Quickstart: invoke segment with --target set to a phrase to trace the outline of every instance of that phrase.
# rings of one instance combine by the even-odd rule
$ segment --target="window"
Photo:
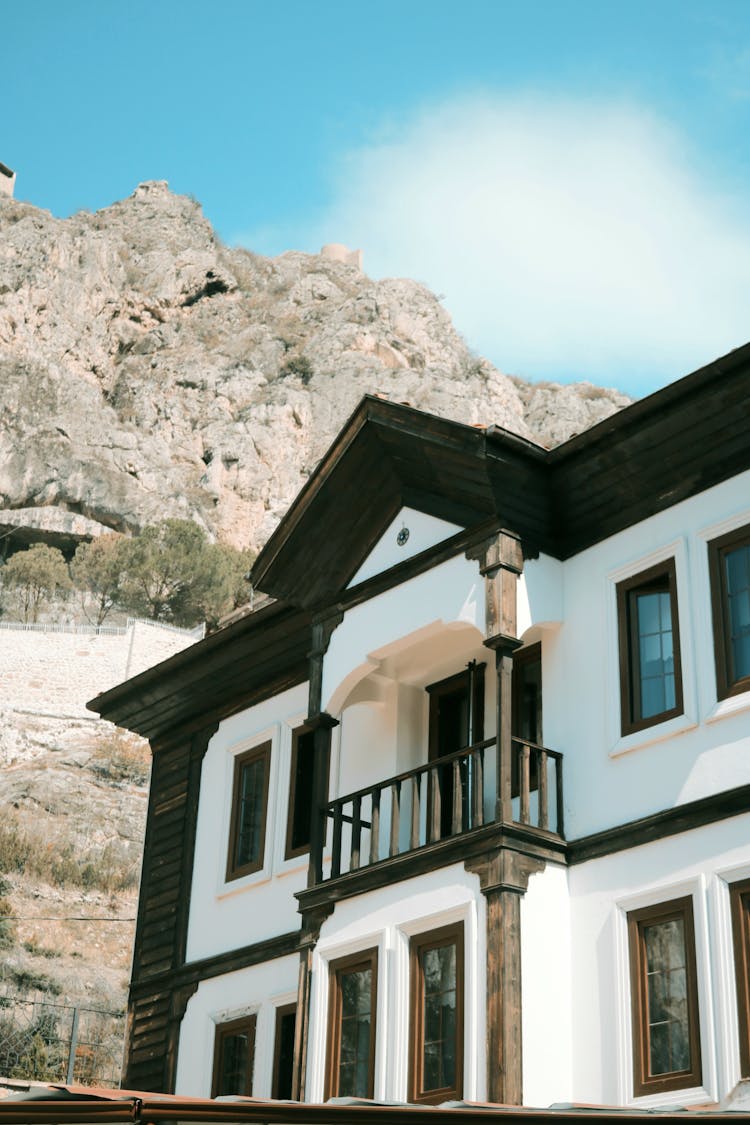
[[[750,879],[730,885],[730,890],[738,1011],[738,1026],[739,1032],[741,1077],[746,1078],[750,1077]]]
[[[484,734],[484,665],[472,661],[462,672],[426,687],[429,697],[429,735],[428,756],[429,762],[457,752],[482,741]],[[453,829],[454,772],[451,762],[437,768],[440,796],[440,838],[451,836]],[[470,811],[470,763],[464,760],[460,762],[462,825],[468,826]]]
[[[472,662],[463,671],[446,679],[430,685],[426,689],[429,695],[429,759],[432,760],[458,751],[483,740],[484,698],[484,675],[485,665]]]
[[[542,704],[542,667],[541,642],[517,650],[513,655],[512,698],[512,737],[518,740],[539,746],[543,745]],[[511,760],[511,794],[513,798],[518,797],[521,789],[520,762],[518,753],[514,751]],[[529,785],[531,793],[538,789],[538,755],[532,751],[529,766]]]
[[[292,1096],[292,1088],[294,1064],[294,1053],[296,1022],[296,1004],[293,1003],[276,1008],[276,1014],[274,1060],[271,1098],[276,1099],[289,1100]]]
[[[672,558],[617,585],[622,735],[632,733],[681,714],[683,709],[675,564]]]
[[[251,1096],[252,1090],[256,1020],[256,1015],[250,1015],[216,1026],[212,1088],[212,1097],[227,1095]]]
[[[541,642],[518,649],[513,655],[512,706],[512,732],[514,737],[539,745],[543,745],[542,702],[542,669]]]
[[[708,545],[713,619],[714,646],[718,698],[723,699],[750,689],[750,525],[714,540]]]
[[[235,757],[229,846],[226,877],[228,881],[260,870],[263,864],[271,747],[271,743],[267,742]]]
[[[435,1104],[452,1098],[461,1099],[463,1092],[463,1001],[464,995],[463,972],[463,924],[458,924],[413,937],[410,946],[411,973],[410,1028],[411,1057],[410,1064],[409,1101]]]
[[[302,727],[293,731],[285,859],[301,855],[309,851],[311,823],[314,761],[314,733]],[[327,780],[329,767],[327,755],[323,768]]]
[[[372,1098],[374,1091],[374,1076],[378,956],[376,948],[331,962],[330,969],[328,1056],[326,1079],[326,1098],[340,1096]]]
[[[693,911],[691,898],[687,897],[628,913],[628,922],[631,971],[634,1078],[634,1095],[639,1096],[701,1085],[701,1065]]]

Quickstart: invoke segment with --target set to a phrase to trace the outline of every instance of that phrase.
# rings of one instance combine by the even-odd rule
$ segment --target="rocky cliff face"
[[[351,265],[292,251],[273,260],[221,245],[194,200],[172,194],[164,183],[142,184],[131,197],[94,214],[82,213],[64,221],[12,198],[0,197],[0,375],[4,390],[0,411],[0,509],[62,509],[123,531],[171,515],[195,518],[218,537],[241,547],[263,543],[345,419],[365,392],[378,393],[468,423],[495,423],[551,446],[627,404],[625,396],[585,384],[565,388],[529,385],[501,373],[469,352],[437,298],[414,281],[373,281]]]

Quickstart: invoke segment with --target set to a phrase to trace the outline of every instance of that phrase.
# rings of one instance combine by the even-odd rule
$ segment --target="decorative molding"
[[[567,842],[567,858],[569,865],[577,864],[643,845],[719,821],[750,812],[750,785],[746,785],[702,798]]]
[[[544,870],[547,861],[540,857],[502,847],[483,854],[467,858],[463,863],[467,871],[479,876],[481,893],[487,897],[494,893],[507,892],[522,895],[527,891],[529,876]]]

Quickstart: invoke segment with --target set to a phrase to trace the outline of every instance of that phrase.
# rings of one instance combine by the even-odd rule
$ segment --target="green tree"
[[[74,584],[83,596],[82,603],[84,615],[96,625],[101,625],[111,611],[122,599],[122,586],[123,568],[127,554],[127,540],[115,533],[103,535],[79,546],[71,564],[71,573]]]
[[[26,550],[18,552],[11,557],[2,570],[1,574],[3,586],[12,592],[19,612],[24,622],[36,622],[40,611],[53,596],[70,588],[70,580],[66,563],[61,551],[42,544],[36,544]]]
[[[251,556],[224,545],[211,544],[203,530],[191,521],[172,518],[145,528],[139,535],[123,543],[121,592],[122,604],[133,612],[180,625],[193,625],[204,619],[213,624],[249,594],[249,587],[243,588],[243,576],[249,568]]]

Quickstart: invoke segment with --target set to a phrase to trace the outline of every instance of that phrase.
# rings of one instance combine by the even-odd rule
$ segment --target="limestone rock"
[[[0,197],[0,376],[5,390],[0,408],[0,509],[56,508],[119,530],[134,529],[169,515],[194,518],[213,535],[240,546],[261,546],[362,394],[377,393],[471,424],[498,424],[549,446],[626,404],[625,396],[591,387],[530,386],[507,376],[471,354],[436,297],[417,282],[399,279],[372,281],[342,252],[311,255],[291,251],[273,260],[221,245],[197,203],[157,183],[141,184],[131,197],[93,214],[81,213],[65,220],[9,197]]]

